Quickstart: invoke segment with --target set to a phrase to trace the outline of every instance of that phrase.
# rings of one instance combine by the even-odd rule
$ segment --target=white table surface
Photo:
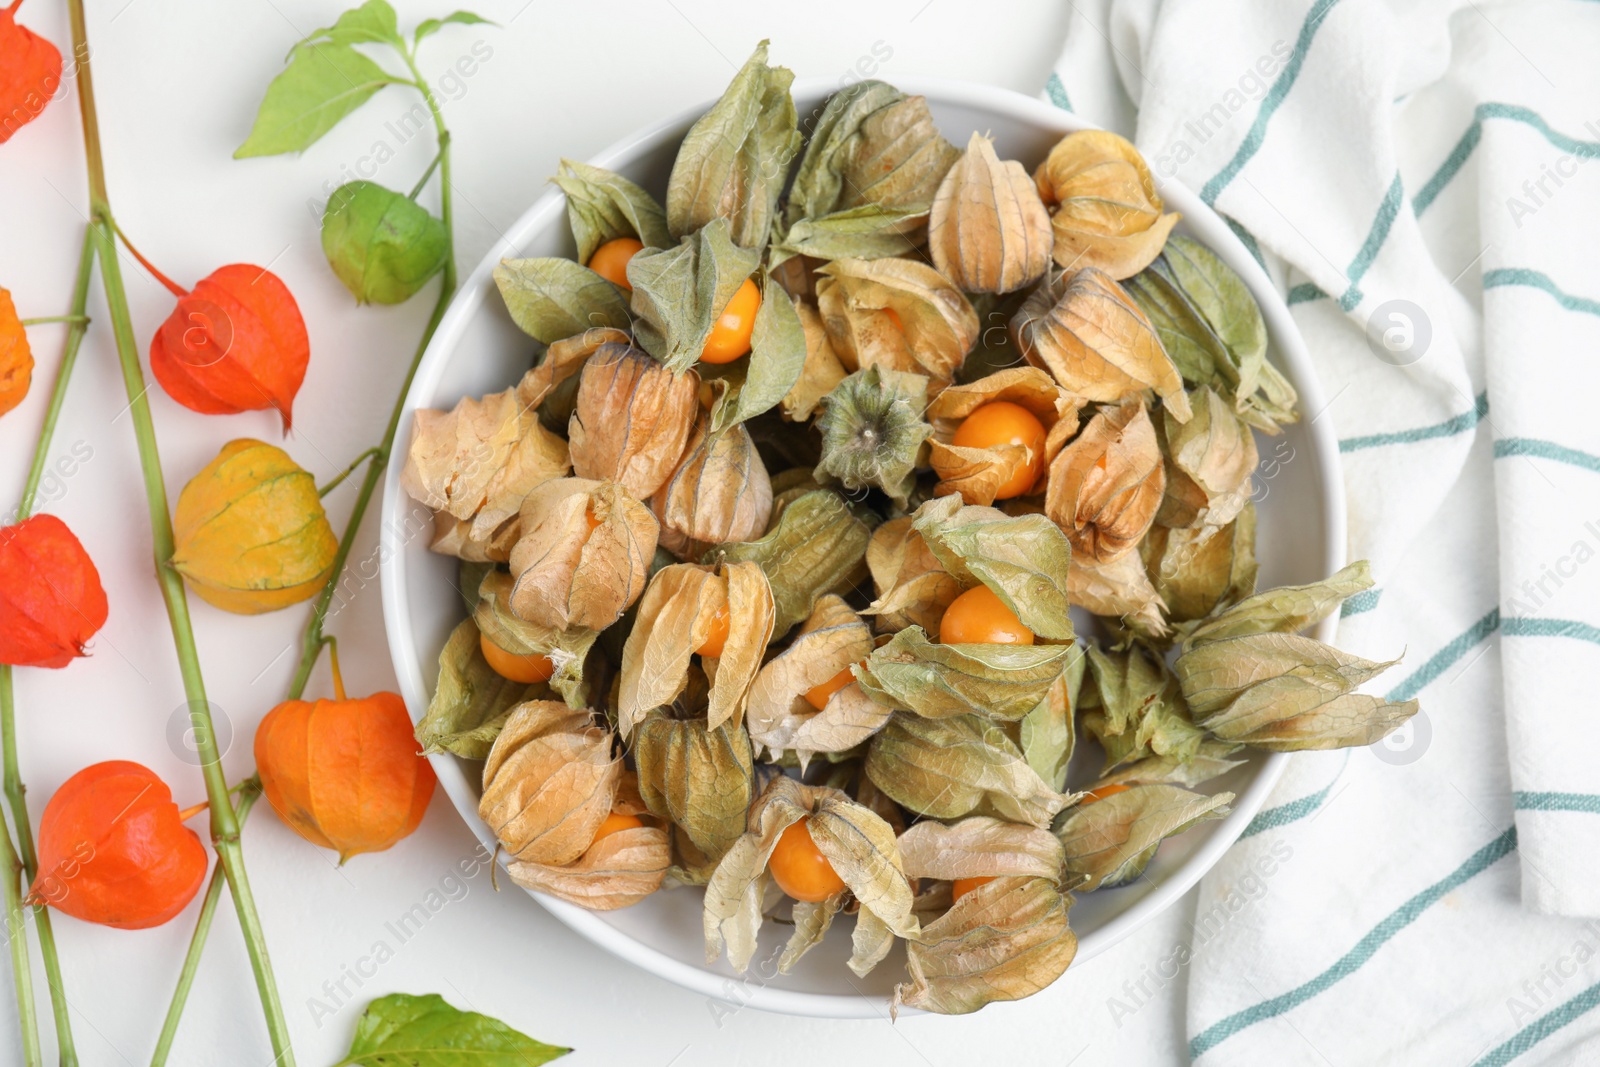
[[[566,1064],[701,1064],[1166,1064],[1182,1062],[1182,976],[1161,979],[1157,968],[1185,938],[1193,897],[1033,999],[968,1017],[837,1023],[738,1011],[681,990],[590,947],[516,889],[493,893],[485,873],[459,886],[448,878],[476,844],[440,792],[417,834],[393,849],[346,864],[296,837],[262,804],[245,831],[245,852],[301,1065],[327,1065],[341,1058],[364,1003],[389,991],[434,992],[576,1051]],[[334,0],[97,0],[88,7],[110,193],[120,224],[164,271],[186,285],[226,262],[268,264],[294,291],[310,328],[312,357],[287,449],[322,481],[377,439],[430,306],[432,289],[400,309],[357,308],[324,264],[309,201],[366,157],[412,100],[391,88],[299,158],[232,161],[263,91],[293,42],[340,11]],[[503,26],[449,28],[425,46],[423,70],[435,77],[480,40],[494,51],[445,107],[455,140],[458,257],[464,272],[538,193],[561,155],[583,159],[629,131],[717,93],[759,38],[772,37],[772,58],[804,76],[848,73],[877,58],[879,78],[942,75],[1037,92],[1061,43],[1072,7],[1047,0],[981,4],[944,0],[825,0],[783,5],[700,0],[570,3],[478,0],[475,9]],[[99,285],[91,295],[92,324],[52,453],[90,455],[48,488],[46,508],[70,523],[99,565],[112,610],[91,657],[64,670],[18,672],[21,758],[36,820],[47,798],[68,775],[100,759],[135,759],[158,771],[184,805],[204,799],[199,774],[168,734],[184,696],[151,567],[145,504]],[[66,312],[87,205],[76,97],[72,89],[0,150],[0,278],[25,318]],[[199,904],[159,929],[123,933],[60,917],[56,925],[83,1064],[147,1063]],[[235,734],[224,761],[231,781],[251,773],[253,727],[287,687],[306,606],[254,618],[230,616],[191,598],[208,687]],[[182,1065],[266,1065],[271,1055],[238,925],[224,901],[171,1060]],[[178,406],[151,384],[164,466],[172,494],[230,438],[279,439],[274,416],[201,417]],[[0,501],[15,503],[60,353],[61,326],[30,329],[40,368],[27,403],[0,421]],[[393,687],[375,577],[332,622],[352,691]],[[142,346],[172,308],[172,297],[126,259],[130,301]],[[417,138],[377,171],[376,180],[406,190],[432,154],[431,138]],[[70,52],[65,5],[31,0],[21,21]],[[0,968],[0,1065],[20,1062],[9,967]],[[403,944],[387,925],[430,895],[443,906]],[[375,576],[376,522],[371,514],[351,560]],[[399,2],[402,28],[451,6]],[[353,495],[354,480],[328,499],[338,529]],[[381,942],[394,954],[368,978],[356,975]],[[40,1017],[48,1040],[49,1004],[36,966]],[[319,668],[310,694],[327,694],[327,671]],[[1111,1011],[1111,995],[1138,1012]]]

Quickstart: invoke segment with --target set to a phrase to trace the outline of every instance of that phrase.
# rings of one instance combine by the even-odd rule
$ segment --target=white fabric
[[[1282,286],[1315,360],[1338,432],[1350,507],[1349,557],[1372,559],[1379,588],[1346,606],[1338,643],[1360,655],[1406,658],[1373,688],[1422,701],[1414,726],[1370,750],[1298,755],[1264,813],[1203,883],[1190,941],[1173,949],[1188,976],[1189,1054],[1203,1064],[1600,1064],[1600,877],[1600,520],[1600,24],[1600,4],[1587,0],[1510,3],[1353,0],[1097,0],[1074,5],[1064,53],[1043,95],[1135,140],[1160,178],[1193,187],[1246,233]]]

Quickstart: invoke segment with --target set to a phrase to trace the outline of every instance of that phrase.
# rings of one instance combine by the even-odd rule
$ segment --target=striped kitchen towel
[[[1199,190],[1281,285],[1322,377],[1329,417],[1338,428],[1350,509],[1349,557],[1372,559],[1378,587],[1344,605],[1339,644],[1359,654],[1406,660],[1384,677],[1391,698],[1420,697],[1423,709],[1406,730],[1370,749],[1296,756],[1276,794],[1202,886],[1187,951],[1189,1056],[1202,1064],[1600,1064],[1600,410],[1600,4],[1589,0],[1436,3],[1422,0],[1079,0],[1044,98],[1135,139],[1159,177]]]

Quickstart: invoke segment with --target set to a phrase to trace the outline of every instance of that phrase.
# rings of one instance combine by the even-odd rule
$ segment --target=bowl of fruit
[[[1364,565],[1343,566],[1344,512],[1335,442],[1316,378],[1281,298],[1227,224],[1182,186],[1157,183],[1133,146],[1044,103],[992,88],[944,82],[797,83],[761,46],[718,101],[648,127],[585,163],[569,162],[470,276],[446,314],[406,399],[408,430],[386,480],[381,554],[385,620],[401,689],[447,795],[511,879],[597,946],[690,989],[774,1011],[871,1018],[889,1009],[960,1013],[1039,992],[1072,963],[1104,950],[1189,890],[1241,833],[1278,779],[1286,751],[1371,743],[1411,712],[1353,691],[1380,668],[1325,645],[1339,601],[1370,584]]]

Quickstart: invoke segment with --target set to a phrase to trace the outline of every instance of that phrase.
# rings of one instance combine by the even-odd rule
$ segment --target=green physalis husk
[[[1082,720],[1086,729],[1099,740],[1105,751],[1107,771],[1153,755],[1168,756],[1184,761],[1195,756],[1206,735],[1191,719],[1176,677],[1162,663],[1136,645],[1125,651],[1104,652],[1091,646],[1088,653],[1089,667],[1095,682],[1093,708],[1085,700]]]
[[[823,439],[822,458],[813,474],[821,483],[836,482],[853,492],[878,487],[904,508],[915,485],[915,469],[923,458],[924,444],[933,431],[924,417],[927,401],[928,379],[920,375],[870,366],[843,379],[822,401],[822,412],[816,423]]]
[[[1218,738],[1274,751],[1339,748],[1371,744],[1389,733],[1418,711],[1417,701],[1392,702],[1354,691],[1398,661],[1373,662],[1296,634],[1330,614],[1344,599],[1371,586],[1368,564],[1360,561],[1323,582],[1273,590],[1247,598],[1198,624],[1188,635],[1174,669],[1195,720]]]
[[[829,592],[846,593],[867,578],[865,554],[872,531],[832,490],[809,490],[787,504],[765,536],[756,541],[726,544],[710,551],[705,558],[706,563],[752,561],[759,565],[769,581],[775,605],[772,638],[780,638],[799,622],[809,616],[818,598]]]
[[[742,284],[759,268],[761,256],[759,250],[740,246],[734,239],[727,219],[717,217],[670,247],[641,249],[628,263],[627,272],[632,289],[631,310],[638,320],[633,329],[637,343],[676,373],[687,369],[699,360],[716,321]]]
[[[1198,620],[1255,592],[1258,567],[1255,555],[1256,512],[1253,504],[1247,504],[1234,521],[1220,528],[1205,526],[1188,529],[1174,529],[1156,524],[1140,545],[1140,553],[1154,589],[1166,606],[1168,619],[1177,622]]]
[[[470,617],[458,624],[440,653],[438,682],[426,713],[416,726],[415,737],[425,753],[450,752],[467,759],[485,759],[512,710],[521,703],[547,696],[550,689],[542,683],[527,685],[505,679],[490,667],[482,654],[479,630]]]
[[[1129,883],[1143,873],[1163,839],[1182,832],[1198,822],[1226,816],[1235,794],[1226,792],[1208,796],[1171,785],[1137,785],[1097,800],[1085,802],[1070,810],[1055,832],[1064,844],[1067,871],[1084,877],[1083,890],[1108,888]]]
[[[789,164],[801,143],[795,106],[788,90],[794,76],[787,68],[767,66],[767,41],[760,43],[719,100],[691,127],[680,147],[668,185],[666,211],[668,227],[674,236],[684,237],[719,219],[729,225],[733,242],[756,253],[766,245],[779,195],[785,185]]]
[[[1018,726],[1018,742],[1029,765],[1055,790],[1064,791],[1076,740],[1076,711],[1086,670],[1087,657],[1079,649],[1068,660],[1066,669],[1052,684],[1041,701],[1023,717]]]
[[[664,210],[647,191],[635,183],[609,170],[562,158],[556,175],[550,180],[566,194],[568,219],[577,245],[577,261],[586,265],[600,245],[615,238],[635,237],[647,248],[665,248],[675,243],[667,227]]]
[[[443,222],[406,196],[370,181],[356,181],[337,188],[329,199],[322,221],[321,244],[331,268],[360,303],[399,304],[410,298],[444,266],[448,251],[448,239]]]
[[[649,712],[638,726],[634,748],[641,794],[652,813],[678,826],[708,859],[718,860],[745,829],[746,814],[754,795],[754,765],[750,741],[743,727],[731,721],[709,730],[704,716],[680,718],[672,709],[657,709]],[[704,678],[698,686],[703,700]]]
[[[626,301],[617,287],[586,267],[564,258],[541,257],[526,259],[505,259],[493,269],[494,279],[513,321],[525,332],[547,345],[580,335],[592,328],[608,327],[625,330],[630,328],[631,322]]]
[[[484,577],[473,619],[481,633],[501,648],[514,654],[540,654],[550,659],[555,669],[548,683],[575,709],[587,707],[589,694],[583,675],[587,655],[599,631],[576,627],[558,631],[524,619],[512,612],[509,600],[516,583],[509,573],[495,568]]]
[[[804,371],[807,358],[807,339],[796,305],[783,288],[768,275],[762,279],[762,295],[753,326],[749,356],[722,367],[701,364],[700,371],[717,394],[710,416],[711,433],[716,434],[771,410],[790,394]]]
[[[1078,652],[1076,645],[946,644],[931,642],[922,628],[910,625],[872,653],[858,673],[863,690],[882,704],[936,720],[969,713],[1001,720],[1019,720],[1035,709]]]

